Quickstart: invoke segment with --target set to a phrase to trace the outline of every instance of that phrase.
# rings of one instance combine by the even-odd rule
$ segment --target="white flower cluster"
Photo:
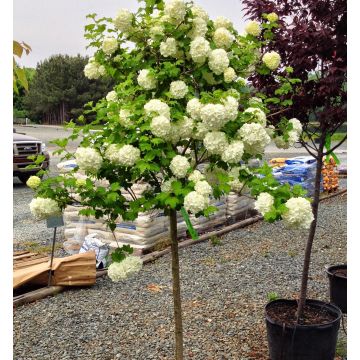
[[[262,104],[262,99],[257,97],[251,97],[248,101],[249,105],[252,106],[257,106]]]
[[[195,39],[191,41],[190,46],[190,50],[189,52],[192,59],[195,63],[199,64],[203,64],[206,60],[211,50],[209,42],[203,37],[196,37]]]
[[[160,53],[165,57],[176,57],[177,53],[177,44],[175,39],[173,38],[167,38],[165,41],[161,42],[160,47]]]
[[[61,213],[61,211],[56,201],[52,199],[48,198],[44,198],[39,197],[32,199],[32,200],[29,205],[30,206],[30,210],[33,216],[38,220],[42,220],[48,218],[48,217],[57,215]]]
[[[298,119],[294,118],[293,118],[288,121],[293,125],[293,129],[288,132],[288,139],[286,140],[281,136],[276,136],[274,140],[275,145],[279,148],[283,149],[287,149],[292,146],[297,142],[299,141],[300,136],[302,132],[302,127],[301,123]]]
[[[132,145],[125,145],[121,146],[116,144],[110,144],[105,152],[105,156],[110,162],[124,166],[132,166],[139,160],[140,156],[140,150]]]
[[[167,2],[166,1],[164,8],[164,13],[171,23],[177,24],[181,23],[184,19],[186,14],[186,5],[184,1],[182,0],[171,0]]]
[[[98,151],[92,148],[86,147],[80,147],[75,151],[75,156],[76,162],[80,169],[91,173],[95,173],[98,171],[102,164],[103,160],[101,156]]]
[[[142,69],[144,70],[140,70],[137,79],[138,84],[142,87],[147,90],[150,90],[156,88],[157,82],[156,78],[152,75],[148,69]]]
[[[272,12],[272,13],[267,14],[266,18],[271,22],[273,22],[277,21],[279,17],[278,16],[276,13]]]
[[[203,142],[206,149],[210,154],[217,154],[221,155],[228,146],[228,143],[227,138],[225,133],[217,131],[211,131],[213,132],[208,132],[205,137]]]
[[[97,63],[94,59],[95,58],[91,58],[88,63],[84,68],[84,75],[89,79],[97,79],[101,76],[105,75],[106,71],[105,67],[104,66]]]
[[[265,213],[269,212],[274,204],[274,197],[271,195],[265,192],[261,193],[260,193],[256,200],[254,205],[255,209],[259,211],[262,215],[265,215]]]
[[[184,197],[184,208],[189,212],[195,214],[199,212],[204,210],[207,206],[208,207],[210,202],[208,197],[200,194],[195,191],[193,191],[189,193]]]
[[[241,161],[244,151],[244,145],[242,141],[238,140],[231,142],[229,146],[226,147],[226,148],[221,155],[222,160],[229,163],[238,163]]]
[[[232,44],[234,40],[234,36],[230,33],[230,31],[223,27],[221,27],[216,29],[214,33],[213,38],[215,44],[218,48],[229,49]]]
[[[178,99],[182,98],[186,95],[188,91],[188,87],[184,81],[178,80],[180,81],[175,81],[171,82],[170,87],[170,93],[173,98]]]
[[[271,70],[274,70],[278,68],[280,64],[281,60],[281,59],[280,55],[276,52],[275,51],[271,51],[264,54],[262,60],[265,65]]]
[[[132,125],[132,123],[130,119],[130,115],[131,115],[130,111],[127,109],[121,109],[119,113],[119,120],[120,124],[127,128]]]
[[[301,122],[297,119],[295,118],[293,118],[289,120],[289,124],[290,122],[293,126],[293,127],[292,131],[294,131],[298,133],[299,135],[301,134],[303,129],[302,126]]]
[[[139,257],[135,256],[127,256],[123,261],[119,262],[114,262],[109,265],[107,274],[113,282],[119,282],[120,280],[124,280],[128,278],[130,276],[140,271],[143,265],[142,261]]]
[[[299,197],[297,198],[290,198],[285,204],[288,210],[288,211],[283,214],[282,217],[287,227],[294,228],[309,229],[312,222],[314,218],[311,205],[309,201],[304,198]]]
[[[171,131],[171,127],[170,120],[166,117],[161,115],[153,118],[150,125],[150,129],[153,134],[158,137],[164,139],[166,139],[169,135]]]
[[[231,29],[233,26],[232,22],[228,19],[222,16],[218,16],[214,21],[214,25],[215,29],[222,28]]]
[[[200,117],[203,122],[209,130],[217,130],[224,126],[227,121],[227,113],[224,105],[220,104],[212,104],[210,103],[203,106],[202,107],[200,111]]]
[[[209,67],[216,75],[220,75],[221,74],[228,68],[229,64],[229,59],[227,53],[224,49],[214,49],[216,50],[211,50],[209,54],[209,59],[208,63]]]
[[[170,165],[170,169],[176,178],[183,178],[187,175],[187,171],[190,167],[190,164],[187,158],[183,156],[179,155],[176,155],[171,161]]]
[[[227,96],[225,100],[223,102],[225,108],[226,116],[227,121],[232,121],[236,119],[238,115],[238,108],[239,104],[237,99],[236,99],[232,96]]]
[[[192,28],[188,34],[189,38],[194,39],[197,37],[204,37],[207,32],[208,28],[207,27],[207,21],[200,17],[196,17],[193,19]]]
[[[172,182],[176,181],[176,178],[174,177],[172,177],[162,183],[161,187],[161,191],[164,192],[171,192],[171,186]]]
[[[172,135],[170,136],[175,139],[174,140],[178,141],[180,139],[185,139],[191,137],[193,133],[193,130],[195,125],[194,120],[190,118],[185,116],[180,120],[178,122],[174,123],[171,124],[171,131]]]
[[[232,191],[239,192],[244,189],[244,183],[242,182],[238,179],[239,175],[240,167],[233,167],[228,173],[231,178],[231,179],[228,183],[230,186]]]
[[[196,125],[196,130],[194,134],[193,133],[193,138],[199,140],[203,140],[205,135],[209,132],[209,130],[206,125],[202,122],[198,122]]]
[[[105,54],[110,55],[114,53],[117,50],[118,46],[118,42],[116,38],[110,36],[106,36],[103,41],[102,46],[102,50],[103,50]]]
[[[203,106],[200,102],[198,98],[194,98],[190,100],[189,100],[187,104],[186,111],[194,120],[200,120],[200,116],[201,110]]]
[[[206,180],[200,180],[195,183],[195,191],[200,194],[204,196],[208,196],[212,194],[213,190],[212,188]]]
[[[162,25],[158,24],[157,24],[153,26],[152,26],[149,31],[150,35],[151,38],[154,39],[157,37],[155,36],[164,35],[164,27]]]
[[[32,189],[34,189],[38,188],[41,183],[41,179],[37,176],[30,176],[28,180],[26,181],[26,185]]]
[[[224,80],[226,83],[230,83],[236,80],[237,76],[234,69],[232,67],[228,67],[224,72]]]
[[[131,29],[132,25],[133,14],[127,9],[120,9],[113,20],[114,26],[119,30],[123,32],[127,32]]]
[[[259,124],[264,127],[266,126],[266,115],[261,109],[252,107],[248,107],[244,112],[244,114],[250,114],[251,116],[251,121]]]
[[[114,91],[110,91],[106,96],[106,100],[109,102],[116,102],[118,101],[118,97],[116,92]]]
[[[197,5],[194,5],[191,9],[192,12],[194,16],[194,18],[200,18],[206,21],[210,20],[209,19],[209,17],[207,13],[204,9]]]
[[[249,21],[245,26],[245,32],[248,34],[255,36],[259,36],[261,32],[261,30],[260,23],[255,21]]]
[[[188,179],[189,181],[193,181],[193,182],[197,183],[197,182],[205,179],[205,177],[199,170],[195,170],[189,175]]]
[[[238,134],[240,138],[244,143],[244,147],[245,151],[252,155],[260,154],[264,152],[265,148],[270,142],[271,140],[264,127],[257,123],[246,123],[238,130]]]
[[[160,100],[156,99],[152,99],[147,103],[145,104],[144,109],[146,114],[149,115],[160,115],[164,116],[169,119],[170,119],[170,109],[168,105]]]

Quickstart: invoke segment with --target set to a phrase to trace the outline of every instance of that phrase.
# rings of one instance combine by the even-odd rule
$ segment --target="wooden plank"
[[[41,299],[48,296],[52,296],[65,290],[67,288],[64,286],[49,286],[51,287],[46,287],[23,294],[13,298],[13,306],[15,307],[31,302]]]
[[[38,254],[35,253],[28,253],[21,255],[13,256],[13,260],[17,260],[29,257],[30,257]]]
[[[13,256],[16,257],[14,256],[25,254],[30,252],[28,251],[15,251],[17,252],[13,252]]]
[[[13,265],[13,270],[26,267],[36,264],[49,261],[49,259],[46,255],[46,257],[42,257],[27,261],[22,261],[17,263]]]

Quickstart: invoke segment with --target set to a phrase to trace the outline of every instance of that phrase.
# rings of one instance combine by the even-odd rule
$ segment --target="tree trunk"
[[[169,217],[170,217],[170,231],[171,243],[172,265],[173,291],[174,310],[175,330],[175,360],[183,360],[183,339],[182,316],[181,304],[180,283],[179,258],[178,248],[177,231],[177,223],[176,210],[171,209]]]
[[[307,289],[312,247],[315,235],[317,223],[318,215],[318,210],[320,197],[321,175],[322,166],[323,162],[322,160],[325,141],[326,136],[326,132],[323,131],[320,137],[320,141],[317,155],[315,185],[314,198],[312,203],[312,207],[314,218],[313,222],[311,224],[307,241],[304,259],[302,277],[300,293],[297,311],[297,322],[301,323],[303,318],[304,312],[304,308],[306,300],[307,294]]]

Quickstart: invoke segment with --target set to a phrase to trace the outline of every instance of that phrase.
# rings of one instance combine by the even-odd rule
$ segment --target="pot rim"
[[[336,276],[332,271],[332,270],[343,269],[347,269],[347,264],[338,264],[336,265],[328,266],[326,269],[326,273],[330,276]],[[345,280],[347,278],[346,276]]]
[[[300,324],[292,325],[275,321],[268,316],[267,309],[269,308],[275,303],[293,303],[297,304],[297,300],[291,299],[276,299],[266,304],[265,309],[265,315],[266,319],[269,323],[283,327],[284,326],[289,329],[301,328],[301,329],[324,328],[335,323],[339,321],[342,316],[342,312],[340,308],[334,304],[314,299],[306,299],[306,305],[314,305],[320,307],[324,307],[329,308],[333,311],[334,315],[337,314],[337,317],[333,320],[324,324],[318,324],[304,325]]]

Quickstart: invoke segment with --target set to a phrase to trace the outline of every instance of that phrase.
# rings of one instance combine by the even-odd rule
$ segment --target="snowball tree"
[[[299,136],[302,127],[296,119],[282,121],[276,130],[267,124],[267,117],[271,115],[261,99],[253,96],[251,84],[246,80],[256,69],[266,66],[271,70],[279,66],[279,54],[271,52],[261,59],[259,50],[264,44],[257,37],[261,31],[261,24],[254,22],[247,24],[245,33],[239,34],[229,19],[220,16],[212,21],[206,12],[191,1],[172,0],[165,3],[161,0],[146,0],[135,14],[123,8],[112,18],[97,18],[96,14],[88,15],[92,22],[86,26],[86,37],[97,50],[84,69],[86,77],[93,79],[103,76],[111,76],[117,84],[105,98],[95,104],[87,103],[82,120],[89,114],[96,114],[96,120],[80,129],[70,122],[74,132],[69,138],[55,140],[60,152],[66,151],[68,141],[82,135],[81,144],[74,154],[68,152],[65,157],[75,157],[78,167],[66,175],[45,178],[41,182],[32,180],[30,185],[36,189],[36,197],[32,200],[31,208],[35,216],[40,219],[61,211],[71,202],[78,201],[85,207],[80,214],[98,218],[103,217],[113,232],[119,219],[134,220],[141,213],[154,209],[163,209],[169,217],[171,245],[176,348],[176,359],[183,359],[183,344],[177,230],[177,212],[208,216],[217,210],[211,201],[231,191],[241,192],[245,187],[250,189],[253,196],[258,197],[256,207],[269,222],[282,218],[291,227],[308,227],[312,216],[310,203],[301,188],[278,184],[272,176],[270,168],[250,169],[247,165],[250,159],[261,158],[271,139],[281,134],[285,141]],[[130,247],[124,246],[113,253],[113,262],[109,268],[109,276],[116,281],[139,269],[139,261],[129,260]],[[134,193],[132,186],[138,183],[147,183],[146,189],[140,196]],[[93,132],[89,129],[95,124],[104,124],[100,131]],[[77,172],[86,173],[87,179],[78,179]],[[289,81],[289,77],[280,77],[279,84]]]

